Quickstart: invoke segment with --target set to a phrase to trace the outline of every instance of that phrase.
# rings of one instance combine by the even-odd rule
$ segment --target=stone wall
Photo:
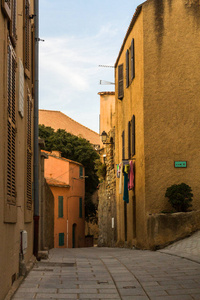
[[[149,249],[154,249],[161,248],[165,246],[170,243],[183,238],[200,229],[200,211],[182,212],[170,214],[153,214],[148,216],[147,227],[148,225],[148,237]]]
[[[110,247],[115,245],[117,238],[117,229],[116,224],[117,226],[116,213],[116,199],[115,195],[116,189],[116,176],[114,158],[114,130],[111,130],[108,135],[108,141],[113,141],[113,144],[105,144],[105,151],[106,155],[105,159],[106,169],[106,176],[105,180],[100,183],[99,192],[98,218],[99,230],[98,246],[106,246]]]

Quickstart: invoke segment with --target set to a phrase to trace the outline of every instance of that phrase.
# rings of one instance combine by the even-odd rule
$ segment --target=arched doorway
[[[72,248],[76,248],[76,229],[77,225],[75,222],[72,227]]]

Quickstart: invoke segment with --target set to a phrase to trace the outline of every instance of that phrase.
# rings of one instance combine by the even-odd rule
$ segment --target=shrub
[[[193,199],[192,198],[193,196],[191,187],[184,183],[180,183],[182,184],[175,184],[170,187],[168,187],[164,196],[169,198],[169,202],[176,211],[177,212],[186,212],[192,205],[190,204]]]

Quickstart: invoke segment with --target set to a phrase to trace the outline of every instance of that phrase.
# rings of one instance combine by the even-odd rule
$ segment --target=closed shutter
[[[14,46],[16,45],[17,37],[17,0],[12,0],[12,3],[11,18],[10,35],[12,42]]]
[[[123,130],[122,135],[122,159],[125,159],[125,134]]]
[[[5,14],[8,18],[10,21],[11,19],[11,0],[3,0],[1,1],[2,5],[2,8]]]
[[[79,177],[83,177],[83,168],[84,167],[80,166],[79,171]]]
[[[20,114],[23,119],[24,116],[24,71],[23,64],[20,58],[19,60],[18,66],[19,72],[19,102],[18,109]]]
[[[59,218],[63,218],[63,196],[58,196],[58,216]]]
[[[130,87],[129,86],[129,50],[127,50],[126,53],[126,88]]]
[[[131,79],[132,81],[135,77],[135,48],[134,39],[132,39],[131,46]]]
[[[16,148],[15,150],[16,144],[16,111],[15,113],[16,105],[16,56],[13,48],[9,39],[8,40],[8,51],[7,56],[8,54],[7,77],[7,106],[8,110],[7,131],[7,201],[9,204],[16,205],[16,172],[15,168],[16,160]]]
[[[131,158],[131,123],[129,120],[128,125],[128,158]]]
[[[131,121],[132,125],[131,123],[132,133],[132,156],[136,155],[135,154],[135,117],[133,114],[132,119],[132,123]]]
[[[64,233],[59,233],[59,246],[64,246]]]
[[[122,64],[118,66],[118,99],[122,99],[124,95],[123,82],[123,64]]]
[[[30,0],[25,0],[24,15],[24,66],[26,75],[30,78],[31,57],[31,27],[30,10]]]
[[[82,218],[82,198],[79,198],[79,218]]]
[[[29,93],[28,91],[27,102],[27,209],[31,210],[32,208],[32,103],[31,98]]]

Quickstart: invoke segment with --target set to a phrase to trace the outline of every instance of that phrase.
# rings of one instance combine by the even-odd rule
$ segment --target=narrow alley
[[[22,284],[12,299],[14,300],[39,299],[86,299],[84,300],[103,299],[144,300],[148,299],[157,300],[175,300],[200,299],[200,231],[192,236],[176,243],[160,251],[146,251],[132,249],[116,248],[100,248],[54,249],[50,250],[49,259],[37,263]]]

